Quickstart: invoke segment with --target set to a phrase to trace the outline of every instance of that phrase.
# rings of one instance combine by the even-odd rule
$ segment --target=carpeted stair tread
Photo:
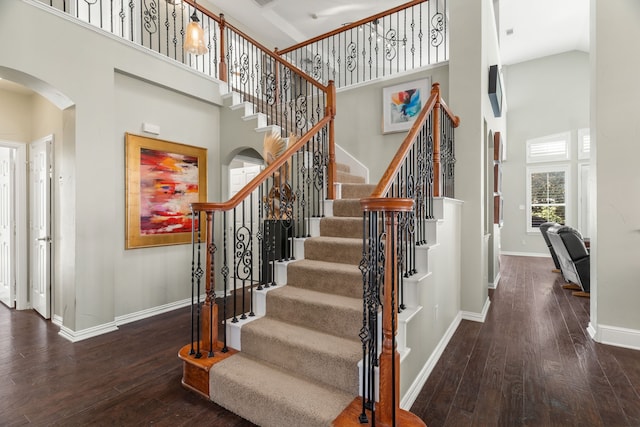
[[[362,217],[326,217],[321,219],[320,224],[320,233],[322,236],[335,237],[362,238],[363,230],[363,221]]]
[[[336,171],[342,171],[340,172],[350,173],[350,166],[346,164],[340,163],[336,163]]]
[[[306,239],[304,243],[305,258],[308,259],[346,264],[359,265],[362,258],[362,238],[348,238],[319,236]]]
[[[359,199],[338,199],[333,201],[333,217],[357,217],[361,218],[363,214],[362,208]]]
[[[359,199],[369,197],[372,193],[375,188],[376,188],[376,184],[362,184],[344,183],[341,187],[341,199]]]
[[[293,375],[288,371],[284,371],[246,356],[241,352],[211,367],[210,380],[211,399],[218,404],[248,420],[263,427],[301,426],[310,427],[323,427],[330,426],[332,422],[349,404],[353,400],[354,395],[329,386],[313,382]]]
[[[357,337],[362,324],[362,299],[352,298],[338,295],[334,295],[291,286],[286,286],[270,291],[267,295],[267,316],[271,318],[349,339]]]
[[[365,183],[365,178],[360,176],[354,175],[347,172],[342,171],[338,170],[337,172],[336,170],[336,177],[335,181],[337,182],[344,183]]]
[[[362,292],[363,282],[362,273],[357,265],[328,262],[308,259],[303,259],[288,265],[287,270],[287,285],[293,287],[299,287],[316,291],[330,293],[355,298],[362,298]]]
[[[243,326],[241,340],[242,352],[270,363],[278,367],[315,380],[324,384],[328,384],[355,395],[358,393],[358,371],[357,364],[362,355],[361,344],[356,335],[352,340],[325,333],[273,319],[268,315]]]

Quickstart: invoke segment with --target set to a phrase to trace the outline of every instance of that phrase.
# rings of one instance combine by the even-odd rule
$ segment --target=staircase
[[[364,184],[364,179],[350,174],[348,167],[340,166],[337,174],[342,183],[342,199],[333,201],[333,216],[320,219],[320,236],[303,239],[303,254],[296,254],[296,258],[305,258],[287,264],[286,285],[259,291],[266,295],[266,311],[263,316],[242,325],[240,342],[241,352],[213,366],[210,371],[210,398],[216,403],[261,426],[328,426],[358,395],[358,362],[362,357],[362,348],[358,336],[362,321],[362,275],[358,268],[362,255],[362,216],[359,199],[369,195],[375,186]]]
[[[407,411],[460,320],[458,301],[449,297],[449,288],[460,280],[446,269],[435,277],[429,270],[432,247],[439,246],[438,236],[444,211],[454,205],[432,197],[439,178],[447,179],[449,175],[439,172],[441,136],[448,149],[453,146],[452,130],[459,122],[440,98],[439,84],[434,84],[427,104],[393,160],[380,183],[371,186],[347,167],[322,162],[336,153],[318,151],[320,140],[308,135],[331,134],[332,107],[327,107],[325,117],[259,175],[260,179],[246,188],[243,200],[235,197],[227,203],[196,203],[195,210],[209,214],[205,236],[192,245],[198,264],[192,264],[192,282],[200,286],[201,274],[206,267],[206,300],[197,304],[192,324],[198,325],[197,338],[179,352],[184,362],[183,384],[242,417],[262,426],[317,426],[358,424],[359,417],[373,417],[362,412],[363,401],[377,400],[375,419],[382,425],[425,425],[419,418]],[[210,319],[217,319],[213,256],[217,247],[227,248],[227,232],[219,242],[214,237],[215,212],[220,212],[220,218],[235,222],[239,208],[242,221],[239,231],[246,233],[245,205],[249,193],[262,184],[262,194],[271,193],[276,171],[292,158],[303,177],[293,181],[311,187],[312,181],[320,190],[325,179],[337,185],[315,195],[314,214],[303,213],[293,220],[305,226],[300,238],[294,238],[294,261],[274,262],[276,286],[254,287],[258,282],[242,273],[238,266],[254,265],[255,248],[247,250],[254,240],[234,232],[229,244],[234,245],[233,261],[224,260],[220,272],[224,277],[224,296],[228,291],[226,278],[233,267],[235,293],[237,281],[242,281],[241,290],[251,294],[251,314],[225,323],[224,348],[213,337],[218,336]],[[415,240],[403,240],[411,248],[398,278],[390,276],[398,262],[393,217],[412,208],[407,180],[413,178],[425,197],[416,200]],[[250,135],[255,132],[283,132],[277,125],[267,125],[267,117],[231,91],[222,96],[232,111],[239,111],[246,126],[234,126],[234,135],[221,135],[248,143],[261,140]],[[455,218],[448,232],[453,238],[444,250],[451,264],[460,260]],[[363,300],[363,273],[359,270],[363,257],[363,231],[367,237],[365,274],[367,298]],[[362,225],[365,217],[371,224],[384,223],[384,234]],[[363,399],[355,399],[361,392],[361,371],[368,380]],[[425,162],[433,162],[433,184],[424,171]],[[379,338],[367,340],[365,349],[358,338],[362,334]],[[201,261],[202,247],[208,250],[206,266]],[[433,122],[433,147],[426,134]],[[383,307],[402,307],[401,313],[379,309]],[[367,212],[363,214],[360,199],[365,198]],[[201,358],[201,347],[209,351],[209,357]],[[319,174],[306,174],[312,164]],[[329,101],[335,101],[335,90],[330,90]],[[452,218],[459,217],[459,207],[455,207]],[[442,117],[448,120],[440,132]],[[384,294],[384,303],[374,296]],[[368,318],[363,327],[363,310]],[[216,357],[210,344],[216,344]]]

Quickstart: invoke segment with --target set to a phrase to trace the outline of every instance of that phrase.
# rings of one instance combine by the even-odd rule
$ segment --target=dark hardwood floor
[[[553,264],[550,258],[538,258],[502,256],[501,279],[497,290],[490,291],[491,305],[485,324],[463,321],[457,330],[413,406],[412,411],[422,418],[429,427],[456,426],[604,426],[609,427],[640,426],[640,352],[595,343],[585,331],[589,321],[589,299],[571,296],[571,291],[562,289],[561,274],[552,273]]]
[[[462,322],[412,408],[430,426],[640,426],[640,352],[596,344],[586,334],[589,300],[574,297],[560,286],[559,275],[551,272],[551,259],[541,258],[502,257],[502,277],[499,288],[491,294],[492,305],[485,323]],[[20,312],[0,306],[0,426],[129,426],[146,425],[253,426],[248,422],[186,390],[180,384],[182,366],[176,352],[189,340],[189,310],[183,309],[123,326],[118,331],[73,344],[58,335],[58,328],[30,311]]]
[[[137,426],[142,425],[183,426],[187,425],[248,427],[254,425],[181,387],[182,365],[177,356],[178,350],[189,341],[190,311],[183,309],[119,327],[118,331],[73,344],[58,335],[58,328],[31,311],[10,310],[0,304],[0,426]]]

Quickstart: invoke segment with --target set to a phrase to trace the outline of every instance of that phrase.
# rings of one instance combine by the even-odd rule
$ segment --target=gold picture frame
[[[190,243],[191,239],[191,218],[190,204],[196,202],[206,202],[207,194],[207,149],[133,134],[125,133],[126,166],[126,224],[125,249]]]

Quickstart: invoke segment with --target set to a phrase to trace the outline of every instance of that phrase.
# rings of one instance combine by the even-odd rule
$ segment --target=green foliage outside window
[[[553,171],[551,172],[538,172],[530,174],[531,178],[531,226],[535,228],[539,227],[543,222],[556,222],[561,224],[565,223],[565,171]]]

